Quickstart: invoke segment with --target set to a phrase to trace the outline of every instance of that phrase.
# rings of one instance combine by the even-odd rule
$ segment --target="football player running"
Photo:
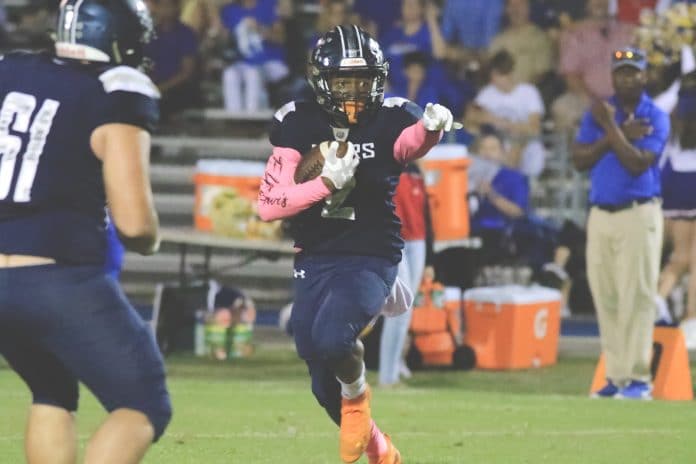
[[[267,165],[258,200],[259,215],[265,220],[289,218],[291,234],[299,251],[295,258],[294,281],[295,298],[290,322],[299,356],[307,363],[314,395],[340,429],[340,457],[346,463],[356,462],[365,452],[371,464],[394,464],[402,462],[400,455],[388,436],[381,432],[371,417],[369,387],[366,382],[361,334],[379,314],[395,282],[403,244],[392,198],[401,172],[406,164],[425,155],[454,124],[449,109],[437,104],[428,104],[424,112],[414,104],[402,98],[384,99],[384,88],[388,67],[378,43],[356,25],[335,27],[319,39],[310,57],[308,76],[316,97],[314,101],[288,103],[275,113],[270,139],[274,148]],[[297,185],[294,180],[295,171],[303,156],[322,141],[349,141],[348,153],[341,158],[336,157],[337,144],[332,143],[324,153],[325,161],[320,176]]]
[[[86,444],[85,463],[128,464],[140,462],[152,442],[160,437],[172,417],[162,358],[147,324],[141,319],[127,301],[116,281],[105,273],[107,202],[121,240],[128,249],[147,255],[158,249],[158,225],[148,173],[149,134],[158,117],[156,86],[136,68],[143,62],[143,48],[154,30],[143,0],[63,0],[60,5],[55,53],[11,53],[0,58],[0,353],[31,390],[32,400],[24,440],[27,463],[75,464],[77,457],[77,438],[74,414],[78,405],[78,381],[90,389],[110,414]]]

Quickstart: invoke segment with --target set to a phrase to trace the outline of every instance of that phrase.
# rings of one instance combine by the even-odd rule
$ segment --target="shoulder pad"
[[[388,108],[398,108],[403,110],[415,117],[419,119],[423,116],[423,110],[415,103],[405,98],[399,97],[390,97],[385,99],[383,103],[383,107]]]
[[[120,66],[109,69],[98,76],[103,85],[104,89],[108,94],[117,91],[122,91],[136,93],[155,99],[160,99],[160,94],[158,89],[146,75],[132,67],[126,66]]]
[[[388,108],[395,107],[402,107],[406,104],[411,102],[408,99],[400,97],[389,97],[384,100],[383,105],[383,106]]]
[[[280,122],[283,122],[284,118],[290,113],[296,111],[296,105],[295,101],[290,101],[277,110],[275,114],[274,113],[274,118]]]

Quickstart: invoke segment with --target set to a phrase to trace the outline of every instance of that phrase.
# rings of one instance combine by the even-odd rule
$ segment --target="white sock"
[[[363,362],[361,373],[359,377],[355,381],[351,383],[345,383],[337,377],[337,379],[341,385],[341,393],[344,398],[349,399],[354,399],[360,396],[365,392],[367,387],[367,383],[365,377],[365,366]]]

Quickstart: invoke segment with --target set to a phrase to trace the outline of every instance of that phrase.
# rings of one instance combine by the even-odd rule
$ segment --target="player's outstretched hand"
[[[338,190],[342,189],[353,177],[359,163],[360,159],[358,155],[355,151],[352,144],[348,143],[346,152],[343,157],[338,157],[337,153],[339,146],[338,142],[334,141],[329,144],[327,149],[322,149],[322,153],[325,161],[322,169],[321,176],[330,180],[334,187]]]
[[[462,127],[461,123],[456,123],[450,110],[444,106],[439,104],[427,103],[422,119],[424,127],[429,131],[440,131],[438,130],[450,131],[453,129],[461,129]]]

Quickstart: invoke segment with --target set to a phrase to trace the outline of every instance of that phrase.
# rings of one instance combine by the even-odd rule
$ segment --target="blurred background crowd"
[[[485,127],[493,127],[504,137],[507,163],[535,177],[544,169],[543,151],[533,139],[546,128],[574,129],[591,96],[606,97],[612,93],[609,54],[615,49],[642,38],[640,25],[650,22],[649,12],[669,8],[671,0],[361,0],[148,0],[157,29],[157,39],[150,45],[151,75],[163,94],[164,113],[168,115],[189,107],[223,107],[230,111],[253,111],[276,107],[289,99],[301,97],[308,91],[304,78],[307,53],[321,34],[338,24],[356,23],[378,38],[391,64],[388,94],[406,97],[422,105],[429,101],[439,101],[452,109],[456,117],[466,122],[467,131],[459,136],[468,143]],[[0,8],[0,44],[3,49],[44,47],[50,44],[50,33],[57,4],[50,0],[8,0]],[[662,84],[655,75],[652,90],[658,92]]]
[[[650,63],[648,93],[669,113],[676,105],[681,75],[693,70],[693,54],[684,55],[682,45],[692,45],[696,19],[696,2],[662,0],[148,0],[158,35],[148,47],[149,73],[162,93],[163,133],[185,109],[219,108],[234,116],[268,112],[292,99],[313,98],[305,77],[307,56],[319,36],[338,24],[357,23],[378,39],[391,65],[386,96],[406,97],[422,106],[431,101],[447,105],[465,129],[448,135],[446,142],[462,144],[481,158],[504,168],[474,188],[477,205],[470,206],[472,233],[484,239],[484,264],[495,263],[501,253],[520,255],[522,248],[535,274],[544,270],[547,284],[564,287],[569,270],[583,273],[586,179],[570,167],[568,149],[581,117],[593,97],[605,98],[612,95],[611,52],[632,43],[645,49]],[[57,2],[50,0],[6,0],[0,4],[0,49],[37,49],[50,47]],[[579,306],[592,309],[588,291]],[[516,240],[508,240],[512,228],[516,228]]]

